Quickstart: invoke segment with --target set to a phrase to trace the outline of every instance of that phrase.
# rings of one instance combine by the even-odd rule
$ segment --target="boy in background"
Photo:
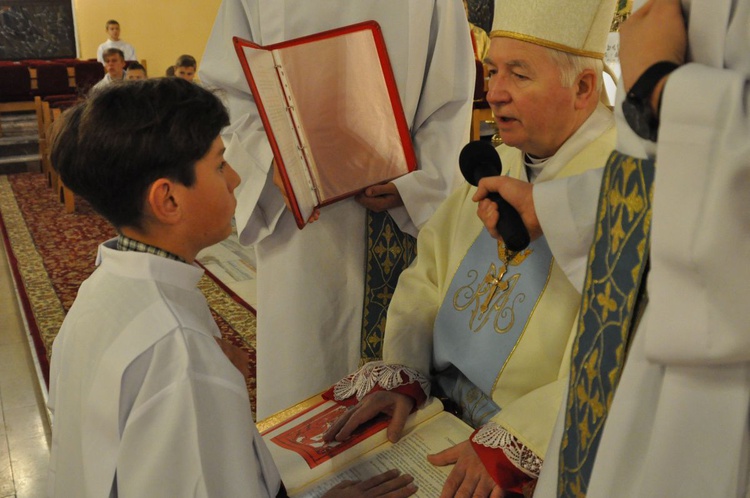
[[[224,353],[219,330],[197,285],[204,271],[194,263],[197,252],[230,236],[239,176],[223,159],[224,147],[219,133],[229,122],[228,113],[217,97],[203,88],[171,77],[107,87],[65,114],[53,141],[52,160],[64,183],[115,226],[119,236],[100,245],[96,271],[82,285],[53,345],[49,405],[53,420],[48,496],[60,497],[85,496],[241,496],[264,497],[286,496],[278,472],[253,422],[245,379]],[[325,496],[410,496],[416,489],[409,476],[392,471],[366,481],[338,485]]]
[[[120,39],[120,24],[115,20],[108,20],[105,26],[106,31],[108,36],[108,40],[101,44],[99,46],[97,50],[97,60],[100,62],[105,63],[104,56],[105,51],[110,48],[115,48],[119,49],[123,52],[125,60],[130,61],[137,60],[134,47],[130,44]]]
[[[98,90],[114,82],[123,80],[125,75],[125,67],[126,65],[123,53],[119,48],[110,48],[105,51],[103,56],[106,73],[104,77],[93,87],[93,90]]]
[[[148,78],[146,68],[141,64],[137,62],[133,61],[128,64],[124,80],[143,80]]]
[[[197,69],[197,64],[196,60],[192,55],[184,54],[178,58],[174,66],[174,76],[193,82]]]

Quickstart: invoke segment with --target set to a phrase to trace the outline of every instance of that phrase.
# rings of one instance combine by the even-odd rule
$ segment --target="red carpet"
[[[92,273],[98,244],[116,235],[114,229],[84,201],[76,198],[76,213],[66,214],[42,174],[22,173],[0,177],[0,229],[23,310],[35,347],[44,380],[48,382],[51,345],[65,315],[75,298],[79,285]],[[251,377],[247,379],[251,402],[255,407],[255,317],[254,310],[207,272],[199,284],[206,297],[224,337],[247,352],[250,358]]]

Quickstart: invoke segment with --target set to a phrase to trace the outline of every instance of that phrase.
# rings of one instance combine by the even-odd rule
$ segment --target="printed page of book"
[[[396,178],[410,171],[378,52],[372,30],[366,29],[342,35],[284,47],[276,50],[295,101],[296,113],[302,123],[315,165],[312,173],[322,205],[361,191],[368,186]]]
[[[386,432],[389,418],[382,416],[359,428],[348,441],[327,443],[323,442],[322,435],[347,408],[332,401],[324,401],[311,409],[262,434],[278,468],[287,489],[291,493],[313,481],[327,475],[387,441]],[[410,415],[406,425],[407,430],[442,412],[443,406],[439,400],[433,397],[426,406]]]
[[[299,137],[295,135],[297,127],[288,108],[287,98],[284,93],[280,84],[273,52],[264,49],[244,46],[243,51],[252,74],[263,109],[273,133],[273,137],[283,162],[282,167],[287,177],[294,194],[294,200],[299,210],[300,218],[306,222],[319,202],[312,184],[303,150],[300,147]]]
[[[451,413],[441,412],[413,429],[396,444],[388,442],[374,449],[334,475],[315,482],[297,492],[290,492],[292,498],[317,498],[322,496],[335,485],[345,480],[364,480],[391,469],[397,469],[414,477],[418,490],[414,496],[418,498],[433,498],[439,496],[444,483],[453,466],[437,467],[428,462],[426,456],[444,450],[468,439],[474,430]]]

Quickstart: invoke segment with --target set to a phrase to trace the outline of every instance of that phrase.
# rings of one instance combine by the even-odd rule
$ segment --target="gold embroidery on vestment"
[[[453,297],[453,306],[456,311],[463,311],[471,307],[471,314],[469,320],[469,331],[478,332],[492,319],[495,333],[505,333],[512,329],[515,323],[515,306],[526,301],[525,293],[512,294],[521,276],[521,272],[504,279],[505,275],[509,267],[517,267],[534,251],[529,248],[519,252],[508,251],[504,243],[498,241],[498,257],[500,261],[500,267],[491,262],[485,276],[480,280],[478,271],[470,270],[466,275],[471,280],[468,284],[458,288]]]

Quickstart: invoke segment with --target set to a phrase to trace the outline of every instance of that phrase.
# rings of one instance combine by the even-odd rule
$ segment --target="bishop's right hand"
[[[358,403],[345,412],[323,435],[324,441],[329,442],[334,441],[346,441],[356,429],[356,428],[372,419],[381,413],[388,414],[391,418],[387,430],[388,440],[394,443],[400,439],[408,416],[414,408],[415,401],[410,397],[399,393],[387,391],[376,391],[367,395]]]

